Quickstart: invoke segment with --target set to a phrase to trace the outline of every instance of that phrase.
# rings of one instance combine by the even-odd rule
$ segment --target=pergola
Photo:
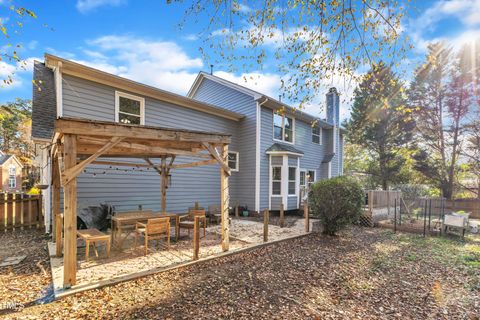
[[[51,150],[52,164],[52,202],[54,221],[61,215],[60,200],[60,187],[63,186],[64,198],[64,242],[64,287],[70,287],[76,283],[77,260],[76,232],[77,214],[77,177],[89,164],[100,164],[120,166],[132,166],[132,163],[122,162],[121,158],[133,158],[142,159],[146,162],[140,165],[154,168],[159,174],[161,178],[160,198],[162,212],[166,211],[166,200],[167,178],[171,169],[219,164],[220,168],[221,190],[221,212],[222,248],[226,252],[229,248],[229,226],[228,222],[229,192],[228,178],[231,174],[227,163],[228,147],[231,139],[230,135],[226,134],[125,124],[69,118],[60,118],[55,121],[54,133]],[[195,158],[204,158],[204,160],[178,164],[174,164],[176,156],[185,156]],[[54,222],[57,250],[57,254],[61,249],[61,226]],[[101,160],[102,157],[114,158],[118,157],[119,161]]]

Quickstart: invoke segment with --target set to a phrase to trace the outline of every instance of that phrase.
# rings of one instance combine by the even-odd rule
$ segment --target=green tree
[[[30,160],[33,155],[33,143],[31,140],[31,100],[24,100],[18,99],[14,102],[9,103],[0,106],[0,149],[7,153],[14,154],[18,156],[25,164],[30,164]]]
[[[400,183],[405,180],[405,172],[401,169],[405,164],[404,149],[411,140],[414,122],[411,116],[411,110],[406,107],[406,97],[404,93],[403,84],[397,77],[390,68],[381,63],[368,72],[355,90],[351,118],[346,124],[348,133],[347,138],[348,142],[360,146],[369,155],[369,160],[364,168],[365,173],[373,177],[385,191],[393,184]]]
[[[335,77],[357,80],[356,70],[361,66],[377,64],[381,59],[389,60],[389,65],[393,66],[400,62],[409,46],[407,36],[400,31],[402,18],[406,15],[408,2],[402,5],[388,0],[314,1],[293,0],[289,1],[277,0],[256,1],[226,0],[213,1],[207,0],[199,0],[192,3],[187,9],[182,26],[194,22],[199,34],[211,54],[200,48],[205,60],[211,63],[235,70],[236,66],[244,72],[250,69],[257,71],[265,64],[275,65],[280,73],[284,75],[281,85],[285,95],[291,101],[300,102],[300,106],[309,101],[326,85]],[[206,25],[202,25],[201,21],[207,21]],[[182,2],[172,0],[168,3]]]
[[[414,157],[416,161],[415,168],[431,181],[441,190],[443,196],[449,199],[453,198],[456,181],[459,171],[460,156],[464,147],[462,143],[466,127],[465,119],[473,103],[473,88],[466,48],[459,51],[457,55],[453,54],[451,49],[443,43],[436,43],[429,46],[425,63],[415,71],[415,77],[411,84],[409,92],[409,102],[416,120],[416,141],[419,150]]]

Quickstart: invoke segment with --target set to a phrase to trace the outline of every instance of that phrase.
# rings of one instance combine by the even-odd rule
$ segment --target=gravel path
[[[422,238],[414,235],[394,234],[390,230],[353,228],[337,237],[314,235],[203,263],[96,290],[89,291],[48,304],[29,307],[19,312],[4,314],[6,318],[51,319],[94,319],[99,318],[114,319],[145,318],[164,319],[350,319],[480,319],[480,253],[479,238],[462,242],[456,239]],[[10,295],[11,299],[29,299],[40,294],[36,290],[42,286],[35,282],[30,286],[30,279],[45,279],[40,268],[33,268],[31,273],[22,278],[24,290],[32,294]],[[16,277],[15,270],[9,273],[0,267],[0,275],[4,285]],[[38,248],[38,261],[45,261],[43,243],[39,241],[30,246]],[[8,287],[0,293],[11,294],[13,288]]]

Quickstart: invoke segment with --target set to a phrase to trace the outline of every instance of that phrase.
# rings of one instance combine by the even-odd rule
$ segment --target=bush
[[[365,199],[365,194],[360,184],[353,179],[345,176],[343,176],[316,182],[312,185],[309,197],[310,205],[313,215],[318,217],[323,225],[324,229],[323,234],[333,235],[347,225],[357,221],[361,214]]]
[[[36,188],[37,187],[32,187],[27,193],[27,194],[32,195],[39,195],[40,193],[40,189]]]

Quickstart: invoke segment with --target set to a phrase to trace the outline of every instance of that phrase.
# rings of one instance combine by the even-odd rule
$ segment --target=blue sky
[[[193,22],[187,23],[184,29],[179,30],[178,25],[182,18],[185,7],[181,4],[166,5],[164,1],[118,0],[67,0],[63,1],[15,1],[16,6],[21,5],[33,10],[39,17],[35,20],[27,20],[20,37],[23,47],[19,54],[30,62],[34,59],[43,60],[43,54],[47,52],[135,80],[185,95],[199,70],[209,71],[209,63],[203,61],[198,49],[204,44],[196,36],[199,26]],[[463,42],[480,37],[480,0],[458,0],[456,1],[414,1],[408,15],[402,23],[402,32],[412,38],[415,46],[405,63],[410,70],[423,59],[428,42],[436,40],[447,40],[457,47]],[[278,96],[281,77],[273,66],[266,65],[260,70],[248,70],[247,77],[253,74],[256,80],[247,82],[246,85],[274,97]],[[13,84],[0,88],[0,102],[10,101],[18,97],[29,99],[32,93],[31,68],[16,71]],[[226,66],[216,65],[215,70],[217,75],[245,85],[242,70],[235,73],[228,72]],[[0,62],[0,77],[16,68],[14,63]],[[8,12],[9,0],[0,0],[0,17],[4,22]],[[346,98],[352,94],[353,87],[340,88]],[[306,110],[313,114],[320,114],[318,106],[312,105]],[[342,118],[348,117],[348,103],[342,106]],[[326,87],[340,83],[342,79],[334,79],[332,83],[327,83]],[[318,97],[323,100],[323,91]]]

